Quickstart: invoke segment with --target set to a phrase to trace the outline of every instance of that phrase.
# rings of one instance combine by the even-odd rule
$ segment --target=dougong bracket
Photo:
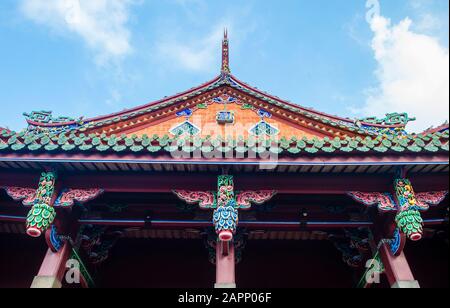
[[[271,199],[277,192],[272,190],[252,191],[246,191],[240,192],[236,195],[234,188],[234,178],[230,175],[222,175],[218,177],[217,188],[217,192],[191,191],[179,190],[173,191],[179,198],[190,204],[199,204],[201,209],[214,209],[213,218],[213,223],[220,241],[228,242],[232,240],[237,228],[239,215],[238,210],[241,209],[246,210],[250,209],[252,204],[260,205]]]

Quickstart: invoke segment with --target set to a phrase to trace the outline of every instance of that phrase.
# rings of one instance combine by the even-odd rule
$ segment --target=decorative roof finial
[[[224,34],[224,38],[222,44],[222,68],[221,70],[222,74],[229,74],[231,73],[229,65],[229,49],[228,32],[226,28],[225,27]]]

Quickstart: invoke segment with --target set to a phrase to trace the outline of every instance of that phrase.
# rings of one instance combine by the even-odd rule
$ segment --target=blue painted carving
[[[193,112],[191,109],[185,109],[183,110],[178,112],[175,114],[179,117],[188,117],[192,116]]]
[[[398,255],[399,251],[401,247],[402,238],[401,237],[401,233],[399,228],[396,228],[394,232],[394,236],[392,240],[390,242],[390,249],[392,253],[394,256]]]
[[[213,219],[215,227],[217,233],[224,231],[229,231],[235,234],[236,230],[238,221],[238,211],[235,205],[235,201],[233,200],[228,203],[228,206],[222,206],[217,208],[214,212]]]
[[[273,115],[269,112],[263,109],[259,109],[257,112],[258,116],[260,116],[262,119],[267,118],[271,118],[272,116]]]

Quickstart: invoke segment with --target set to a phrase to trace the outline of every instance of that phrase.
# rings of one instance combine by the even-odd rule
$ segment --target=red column
[[[403,251],[398,257],[393,256],[387,244],[383,244],[380,250],[381,258],[385,268],[385,272],[387,276],[391,288],[421,288],[417,280],[415,280],[405,255]]]
[[[236,288],[235,271],[235,251],[233,242],[224,242],[218,241],[216,248],[216,281],[215,288]]]
[[[54,253],[49,249],[44,259],[38,274],[34,279],[31,288],[62,288],[62,281],[66,268],[66,263],[69,258],[71,250],[70,245],[66,243],[57,253]]]

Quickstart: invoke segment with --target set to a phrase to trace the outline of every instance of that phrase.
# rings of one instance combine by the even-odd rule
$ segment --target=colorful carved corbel
[[[27,234],[33,237],[38,237],[46,230],[50,227],[54,220],[56,216],[56,212],[51,203],[54,193],[55,188],[56,174],[53,172],[45,172],[42,173],[36,193],[33,207],[29,212],[27,217],[26,226]]]
[[[217,192],[191,191],[179,190],[174,192],[179,198],[190,204],[199,204],[201,209],[214,209],[213,222],[216,232],[220,240],[224,242],[229,242],[232,240],[237,228],[239,215],[238,212],[239,209],[250,209],[252,204],[256,204],[260,205],[271,199],[277,192],[272,190],[252,191],[243,191],[235,194],[233,176],[229,175],[222,175],[218,177],[218,187]]]
[[[378,206],[379,212],[397,212],[395,220],[397,231],[391,230],[390,233],[393,237],[392,242],[397,243],[404,233],[409,240],[417,241],[421,239],[423,235],[423,220],[420,211],[426,211],[431,206],[440,204],[448,195],[448,191],[439,191],[415,193],[411,183],[408,179],[400,178],[395,180],[394,185],[394,198],[391,193],[369,192],[347,192],[353,199],[367,206]],[[393,246],[393,254],[399,254],[403,248],[404,244],[402,240],[398,247]]]
[[[213,216],[213,220],[216,232],[218,235],[220,240],[226,242],[231,241],[236,231],[238,222],[238,213],[234,190],[234,181],[232,176],[227,175],[223,175],[218,177],[217,207],[214,212]]]
[[[174,192],[179,198],[187,203],[193,205],[193,204],[197,204],[199,205],[201,209],[214,209],[217,207],[215,194],[212,192],[194,191],[176,190],[178,191],[174,191]]]
[[[396,179],[395,182],[395,191],[398,202],[399,211],[395,219],[397,225],[400,229],[410,240],[414,241],[418,241],[422,238],[423,234],[423,220],[419,211],[418,202],[415,195],[411,182],[407,179]]]

